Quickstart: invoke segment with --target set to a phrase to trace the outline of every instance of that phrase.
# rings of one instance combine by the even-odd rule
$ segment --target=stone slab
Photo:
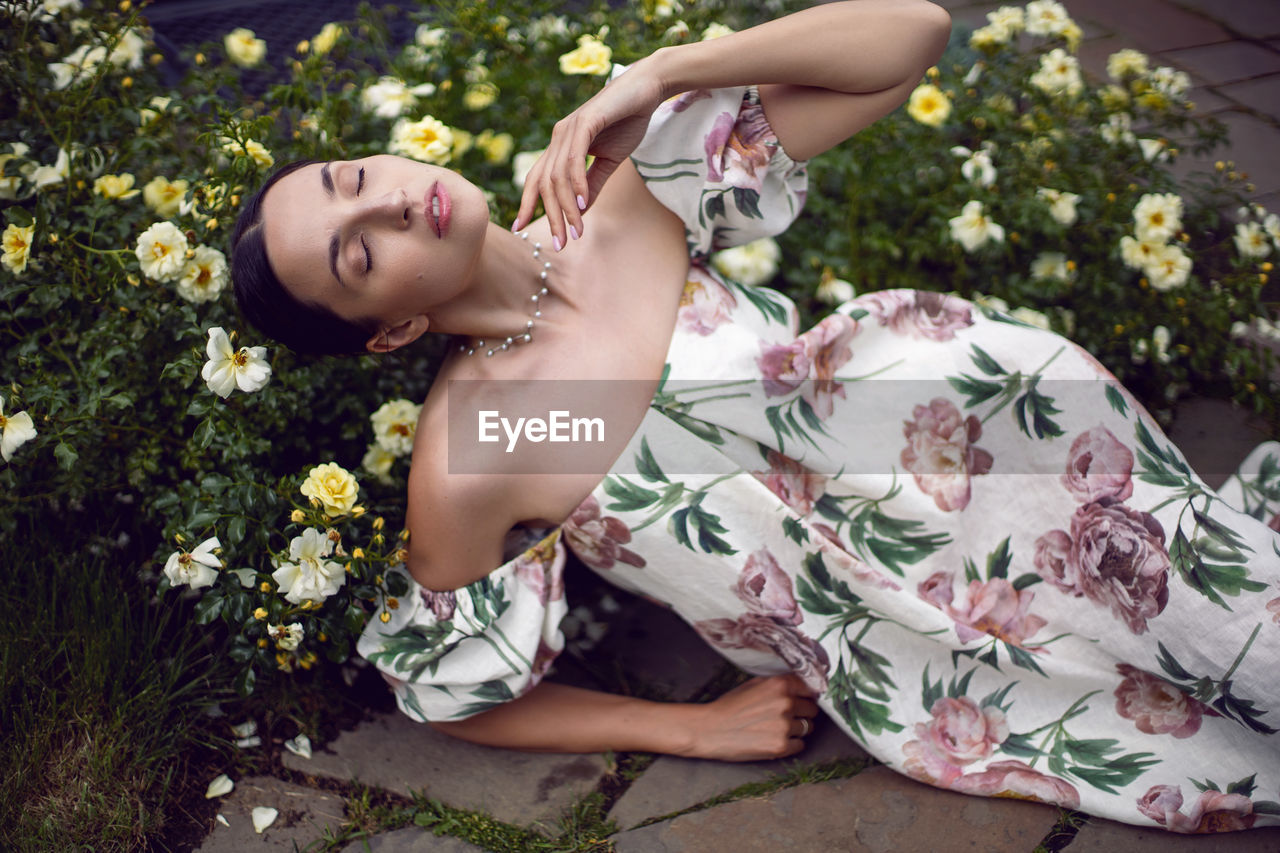
[[[1130,45],[1148,52],[1156,52],[1226,41],[1232,38],[1230,34],[1210,18],[1192,11],[1188,11],[1165,0],[1065,0],[1064,5],[1070,16],[1083,26],[1088,22],[1096,23],[1103,31],[1122,33]]]
[[[816,765],[840,758],[870,759],[866,752],[829,719],[821,716],[815,723],[815,728],[808,738],[805,750],[790,758],[772,761],[729,763],[662,756],[647,768],[610,810],[609,815],[622,828],[632,827],[646,820],[684,810],[748,783],[762,781],[783,774],[797,767]]]
[[[418,791],[455,807],[483,811],[504,822],[522,825],[556,819],[573,803],[595,789],[606,769],[602,755],[539,754],[477,746],[440,733],[397,712],[378,716],[339,736],[331,745],[306,759],[286,753],[281,758],[290,770],[345,781],[355,781],[408,796]]]
[[[599,645],[588,654],[594,662],[608,661],[627,685],[647,687],[644,695],[677,701],[686,701],[696,696],[725,666],[726,662],[694,629],[668,609],[638,597],[619,592],[620,612],[609,617],[609,631]]]
[[[1280,72],[1280,54],[1260,45],[1242,41],[1233,41],[1228,43],[1209,44],[1171,51],[1167,58],[1188,71],[1197,78],[1211,85],[1222,85],[1263,76]]]
[[[737,853],[832,853],[896,853],[900,851],[928,851],[1000,853],[1029,853],[1049,833],[1060,813],[1056,807],[1022,801],[973,797],[930,788],[880,766],[849,778],[788,788],[764,798],[741,800],[612,836],[618,853],[697,853],[720,849]]]
[[[1248,108],[1273,117],[1280,116],[1280,74],[1273,74],[1247,81],[1221,87],[1217,90],[1224,96]]]
[[[483,849],[460,839],[447,836],[436,836],[432,832],[417,828],[407,828],[353,841],[342,848],[341,853],[483,853]]]
[[[1239,832],[1192,836],[1176,834],[1153,828],[1138,827],[1098,818],[1091,818],[1088,824],[1081,828],[1067,848],[1070,853],[1168,853],[1275,853],[1280,850],[1280,827],[1270,827]]]
[[[1221,22],[1229,28],[1245,36],[1256,38],[1268,38],[1280,35],[1280,4],[1266,0],[1178,0],[1180,5],[1199,11],[1205,15]]]
[[[322,838],[326,827],[336,833],[343,822],[345,807],[343,799],[337,795],[303,787],[269,777],[248,777],[236,781],[235,789],[223,799],[219,811],[229,825],[214,821],[212,830],[196,850],[200,853],[290,853]],[[276,808],[279,813],[275,821],[260,834],[254,831],[250,813],[256,807]]]
[[[1218,488],[1257,445],[1268,438],[1265,423],[1248,415],[1242,407],[1234,406],[1227,400],[1192,398],[1180,402],[1177,407],[1174,422],[1168,433],[1171,440],[1186,456],[1192,468],[1212,487]]]

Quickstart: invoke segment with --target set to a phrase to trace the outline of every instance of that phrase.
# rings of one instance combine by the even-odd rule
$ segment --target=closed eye
[[[367,275],[372,269],[371,255],[365,238],[362,234],[360,240],[365,256],[365,267],[363,271]]]
[[[363,187],[365,175],[365,171],[363,167],[360,167],[358,173],[358,181],[356,191],[356,195],[359,195]]]

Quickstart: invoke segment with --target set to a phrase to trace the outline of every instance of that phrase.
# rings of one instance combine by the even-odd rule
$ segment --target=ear
[[[408,344],[416,340],[429,329],[430,321],[426,314],[418,314],[404,320],[399,323],[372,336],[366,343],[366,348],[369,352],[386,353]]]

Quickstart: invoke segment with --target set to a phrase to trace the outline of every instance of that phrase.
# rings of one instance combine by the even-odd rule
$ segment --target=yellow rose
[[[561,56],[559,62],[561,72],[570,75],[607,75],[611,69],[611,49],[591,35],[583,35],[578,40],[579,47]]]
[[[333,48],[343,31],[342,27],[335,23],[331,22],[325,24],[321,31],[311,40],[311,51],[317,55],[323,55],[327,53]]]
[[[135,182],[135,176],[128,173],[117,175],[102,175],[94,181],[94,191],[106,198],[121,199],[130,198],[138,194],[140,190],[132,189]]]
[[[393,126],[388,149],[390,153],[403,155],[425,162],[441,165],[448,163],[452,156],[455,140],[453,131],[443,123],[428,115],[416,122],[402,119]]]
[[[510,133],[495,133],[490,130],[484,130],[475,137],[475,145],[484,155],[487,162],[498,164],[502,164],[508,161],[512,153],[515,141]]]
[[[143,189],[143,195],[146,205],[162,217],[171,217],[177,214],[179,210],[188,188],[188,182],[184,180],[170,181],[162,176],[158,176],[146,184]]]
[[[909,99],[907,106],[908,114],[915,120],[923,124],[934,127],[939,127],[945,122],[951,111],[951,101],[941,89],[931,84],[922,84],[915,89]]]
[[[254,140],[247,140],[242,146],[233,140],[227,140],[223,145],[223,150],[236,156],[246,156],[251,159],[261,168],[270,168],[274,163],[274,159],[269,150],[260,143]]]
[[[328,517],[336,517],[347,513],[355,505],[358,491],[358,484],[353,475],[335,463],[325,463],[312,469],[299,489],[303,495],[319,501]]]
[[[262,39],[258,39],[252,30],[245,28],[238,28],[228,33],[224,38],[224,47],[230,60],[239,66],[247,68],[257,65],[264,58],[266,51],[266,43]]]
[[[21,227],[11,223],[5,227],[2,238],[3,254],[0,258],[0,263],[16,275],[25,271],[29,259],[31,246],[34,236],[34,226]]]
[[[485,108],[492,104],[497,97],[498,89],[493,83],[481,82],[470,85],[463,97],[463,106],[469,110],[477,111]]]

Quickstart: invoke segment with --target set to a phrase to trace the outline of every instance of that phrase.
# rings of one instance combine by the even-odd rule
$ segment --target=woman
[[[714,41],[663,49],[613,76],[610,85],[561,122],[530,176],[511,232],[490,223],[482,191],[452,171],[390,157],[306,165],[277,174],[247,207],[235,237],[236,294],[253,323],[298,350],[392,350],[430,331],[456,336],[419,420],[408,490],[412,597],[362,637],[360,652],[383,668],[405,713],[475,743],[550,751],[643,750],[733,761],[795,754],[820,707],[881,759],[924,782],[973,793],[1031,798],[1180,831],[1245,828],[1280,814],[1277,689],[1280,545],[1273,532],[1206,489],[1139,408],[1089,356],[1063,340],[950,297],[897,291],[858,298],[800,336],[786,298],[723,280],[705,265],[710,251],[785,229],[804,203],[804,162],[899,106],[946,44],[948,15],[924,0],[861,0],[825,5]],[[705,705],[654,703],[538,681],[559,649],[566,546],[612,582],[670,604],[722,653],[760,677]],[[585,433],[555,448],[558,411]],[[1209,788],[1184,810],[1194,778]]]

